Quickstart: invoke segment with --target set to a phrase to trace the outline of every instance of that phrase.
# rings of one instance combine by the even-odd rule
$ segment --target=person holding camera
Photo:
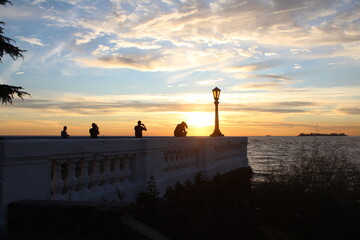
[[[147,131],[147,129],[145,125],[141,123],[140,119],[138,122],[138,126],[137,124],[134,128],[135,132],[135,137],[139,138],[143,137],[142,132],[143,131]]]
[[[62,131],[61,132],[61,138],[66,139],[70,138],[70,136],[67,132],[67,126],[64,126]]]
[[[99,128],[96,123],[92,123],[92,128],[89,129],[90,137],[91,138],[97,138],[100,133],[99,130]]]

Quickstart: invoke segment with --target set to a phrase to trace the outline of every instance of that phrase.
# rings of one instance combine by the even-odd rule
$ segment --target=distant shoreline
[[[348,136],[347,134],[343,133],[329,133],[331,134],[323,133],[301,133],[297,136]]]

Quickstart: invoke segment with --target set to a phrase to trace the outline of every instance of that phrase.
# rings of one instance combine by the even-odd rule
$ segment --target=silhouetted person
[[[61,132],[61,138],[66,139],[70,137],[70,135],[68,135],[67,130],[67,126],[64,126],[62,131]]]
[[[92,123],[92,128],[89,129],[90,137],[93,138],[97,138],[100,133],[99,130],[99,128],[96,123]]]
[[[145,125],[141,123],[140,119],[138,122],[138,125],[134,127],[135,133],[135,137],[139,138],[143,137],[142,135],[142,131],[147,131],[147,129]]]
[[[182,122],[176,126],[176,127],[174,131],[174,136],[177,137],[186,137],[187,131],[185,130],[189,127],[187,125],[184,121]]]

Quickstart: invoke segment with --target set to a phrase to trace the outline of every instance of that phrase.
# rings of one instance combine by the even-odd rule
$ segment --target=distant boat
[[[301,133],[297,136],[349,136],[344,133],[329,133],[331,134],[323,133]]]

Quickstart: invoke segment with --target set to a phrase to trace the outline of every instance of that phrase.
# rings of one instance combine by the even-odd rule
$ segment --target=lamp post
[[[214,101],[215,107],[215,127],[214,132],[209,136],[213,137],[217,137],[224,136],[221,132],[219,128],[219,121],[218,110],[219,98],[221,91],[220,89],[216,87],[212,91],[215,102]]]

